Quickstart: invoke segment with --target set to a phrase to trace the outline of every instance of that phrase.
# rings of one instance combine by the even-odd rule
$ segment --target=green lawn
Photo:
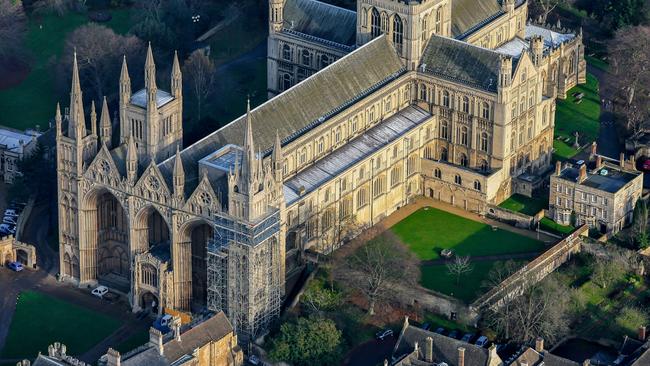
[[[540,220],[540,229],[545,231],[549,231],[558,234],[563,235],[571,233],[575,228],[569,225],[561,225],[548,218],[545,217]]]
[[[566,100],[557,100],[554,147],[556,150],[555,155],[561,159],[571,158],[577,151],[571,146],[574,141],[574,133],[578,131],[580,144],[583,145],[596,139],[599,131],[600,105],[600,101],[598,80],[592,75],[588,74],[586,84],[577,86],[568,91]],[[580,104],[575,103],[576,99],[573,95],[575,93],[585,93]],[[567,142],[557,140],[557,137],[566,138],[570,138]]]
[[[122,354],[123,354],[145,344],[149,341],[149,334],[148,330],[143,330],[145,331],[138,332],[134,334],[119,344],[111,347],[113,348]]]
[[[47,354],[47,347],[54,342],[60,342],[66,345],[69,353],[75,355],[83,353],[115,331],[121,324],[119,320],[49,296],[38,292],[30,291],[20,293],[5,345],[0,354],[1,358],[33,358],[40,352]]]
[[[585,55],[585,59],[588,64],[594,67],[603,71],[608,71],[609,67],[609,64],[605,61],[599,58],[592,56]]]
[[[537,252],[544,250],[544,244],[539,241],[499,228],[495,232],[490,225],[468,219],[434,208],[425,208],[417,211],[394,226],[391,230],[422,260],[439,259],[441,249],[452,248],[457,255],[466,256],[480,256],[504,254]]]
[[[536,214],[540,211],[548,207],[548,196],[536,197],[528,197],[518,194],[514,194],[509,198],[498,206],[500,207],[527,215],[532,216]]]
[[[58,58],[63,49],[66,37],[70,32],[89,21],[85,14],[71,13],[62,17],[51,15],[29,19],[26,47],[30,54],[30,61],[31,71],[19,85],[5,90],[0,90],[0,108],[3,112],[0,116],[0,124],[22,130],[39,125],[42,129],[46,129],[49,121],[53,116],[57,100],[54,90],[55,75],[53,71]],[[103,24],[122,34],[128,32],[130,20],[130,9],[111,10],[112,21]]]

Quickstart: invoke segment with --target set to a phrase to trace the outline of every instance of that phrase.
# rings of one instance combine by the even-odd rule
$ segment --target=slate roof
[[[417,106],[409,106],[374,127],[299,173],[285,183],[284,191],[286,203],[290,204],[298,200],[300,191],[303,186],[306,193],[312,192],[326,182],[334,178],[351,167],[358,162],[365,159],[372,154],[427,120],[432,115]]]
[[[544,362],[544,366],[580,366],[580,364],[574,361],[555,355],[550,353],[546,351],[545,350],[543,354],[544,358],[543,360]]]
[[[451,33],[455,38],[462,39],[473,33],[475,31],[504,13],[501,7],[501,0],[452,0],[452,16]],[[526,0],[516,0],[516,7],[523,4]]]
[[[413,351],[415,343],[417,342],[421,351],[424,350],[426,343],[426,338],[431,337],[433,341],[433,347],[434,361],[439,363],[444,362],[450,365],[458,365],[458,348],[462,346],[465,350],[465,366],[486,366],[488,358],[488,350],[484,348],[442,335],[413,326],[409,324],[406,328],[398,341],[397,347],[393,356],[398,358]]]
[[[573,33],[560,33],[549,29],[534,25],[527,25],[525,32],[525,38],[529,39],[534,36],[542,36],[544,40],[544,44],[545,48],[553,48],[557,47],[563,43],[572,40],[577,36]]]
[[[274,143],[276,130],[281,137],[283,144],[293,140],[305,132],[318,125],[360,99],[401,75],[405,69],[391,44],[385,36],[380,36],[288,90],[264,103],[251,111],[254,142],[261,151],[269,151]],[[181,156],[188,181],[197,180],[198,161],[229,143],[241,146],[244,137],[245,114],[229,124],[210,134],[182,151]],[[162,174],[171,175],[175,158],[171,157],[160,164]]]
[[[147,98],[146,89],[142,89],[131,95],[131,103],[142,108],[146,108],[146,102]],[[165,91],[161,90],[157,90],[156,96],[157,100],[157,106],[159,108],[175,99],[171,94]]]
[[[437,77],[461,83],[490,92],[496,92],[499,72],[501,55],[494,51],[449,38],[433,35],[429,41],[421,59],[420,71],[424,66],[424,71]],[[513,71],[516,67],[516,63],[513,59]]]
[[[284,9],[284,28],[288,30],[297,32],[350,47],[354,46],[356,42],[356,12],[328,4],[315,0],[287,0]]]
[[[32,364],[32,366],[66,366],[70,364],[62,361],[58,361],[48,356],[45,356],[41,354],[39,354]]]

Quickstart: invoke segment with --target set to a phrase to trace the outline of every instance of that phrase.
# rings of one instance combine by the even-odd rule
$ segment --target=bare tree
[[[503,281],[504,281],[512,275],[518,270],[518,264],[511,260],[504,262],[496,262],[494,266],[488,274],[487,278],[483,281],[482,286],[486,291],[501,285]],[[512,311],[511,305],[513,300],[516,296],[517,292],[508,292],[505,296],[503,303],[499,311],[503,316],[488,319],[494,322],[491,326],[502,331],[505,339],[509,339],[511,335],[510,328],[510,319]]]
[[[621,261],[616,259],[611,259],[603,257],[597,257],[594,264],[593,272],[590,279],[596,284],[602,288],[606,288],[619,279],[620,279],[625,270]]]
[[[68,71],[71,66],[73,54],[76,50],[80,72],[88,94],[97,100],[101,100],[104,95],[110,96],[109,89],[116,92],[118,87],[116,81],[119,77],[122,61],[122,57],[126,55],[127,59],[132,60],[128,65],[132,67],[143,62],[134,62],[133,59],[141,60],[144,53],[144,43],[135,36],[124,36],[116,34],[112,29],[92,23],[78,28],[69,35],[66,41],[61,65]],[[131,78],[135,77],[135,72],[130,68]]]
[[[26,29],[26,18],[21,1],[9,0],[0,0],[0,64],[9,59],[15,58],[19,54],[23,53],[22,47]]]
[[[195,100],[197,108],[197,117],[200,121],[201,117],[202,106],[205,100],[206,100],[213,90],[215,70],[215,66],[213,60],[209,57],[201,50],[195,50],[190,56],[184,64],[184,75],[186,75],[188,79],[188,85]]]
[[[648,228],[649,210],[647,205],[645,201],[639,200],[636,205],[634,213],[634,232],[636,239],[636,243],[643,249],[647,248],[650,242],[650,238],[648,234]]]
[[[388,231],[378,236],[356,249],[353,254],[336,263],[335,275],[338,281],[348,287],[358,291],[368,300],[368,315],[374,315],[374,307],[378,301],[387,297],[389,293],[397,291],[395,285],[415,285],[419,279],[419,261],[399,240],[392,232]]]
[[[637,26],[618,30],[608,45],[608,53],[610,57],[610,70],[605,83],[601,84],[605,88],[609,88],[610,93],[622,108],[619,112],[625,117],[626,121],[625,127],[629,133],[633,134],[643,129],[644,123],[647,119],[650,106],[650,26]]]
[[[534,12],[538,15],[538,21],[542,24],[546,24],[549,15],[558,5],[563,4],[566,0],[534,0],[531,4]]]
[[[562,337],[568,330],[570,302],[569,289],[552,276],[548,276],[544,281],[529,286],[522,294],[511,299],[509,303],[509,310],[506,314],[499,309],[489,309],[485,315],[488,320],[495,330],[505,337],[505,330],[509,330],[508,339],[523,343],[531,341],[539,336],[553,342]]]
[[[84,2],[77,0],[38,0],[32,5],[34,13],[44,14],[53,13],[59,16],[63,16],[70,11],[81,5]]]
[[[455,256],[452,260],[446,263],[447,269],[450,275],[456,276],[456,284],[459,286],[460,278],[464,275],[472,271],[474,267],[471,265],[470,256]]]

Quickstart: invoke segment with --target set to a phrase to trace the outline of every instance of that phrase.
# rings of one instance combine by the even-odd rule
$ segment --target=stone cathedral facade
[[[56,109],[60,260],[62,278],[83,287],[100,283],[127,294],[133,309],[172,310],[189,313],[205,310],[224,311],[243,341],[263,333],[280,312],[288,278],[297,273],[305,250],[328,253],[336,249],[351,228],[375,223],[422,194],[475,212],[484,212],[489,204],[500,203],[549,167],[552,150],[555,104],[573,84],[584,82],[585,72],[581,35],[526,24],[527,2],[519,0],[422,0],[418,1],[359,0],[356,13],[311,0],[269,0],[269,95],[278,95],[188,147],[182,147],[183,119],[182,77],[178,60],[174,55],[169,92],[158,88],[152,51],[147,52],[144,87],[134,93],[125,59],[119,83],[119,120],[113,122],[105,100],[98,115],[92,100],[87,117],[75,59],[69,107],[64,115]]]

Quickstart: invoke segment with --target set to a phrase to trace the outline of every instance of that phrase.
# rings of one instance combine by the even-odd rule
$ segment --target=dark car
[[[384,339],[393,335],[393,331],[390,329],[386,329],[381,331],[380,330],[377,334],[376,332],[376,338],[379,340],[384,340]]]
[[[462,337],[461,341],[468,343],[471,343],[471,341],[474,335],[471,333],[467,333]]]
[[[460,337],[460,332],[457,331],[457,330],[453,330],[449,333],[448,337],[452,338],[457,339]]]
[[[435,332],[436,333],[443,335],[447,332],[446,331],[445,328],[441,327],[440,327],[436,329]]]
[[[423,325],[422,323],[421,329],[425,330],[429,330],[431,328],[431,324],[429,323],[424,323]]]

